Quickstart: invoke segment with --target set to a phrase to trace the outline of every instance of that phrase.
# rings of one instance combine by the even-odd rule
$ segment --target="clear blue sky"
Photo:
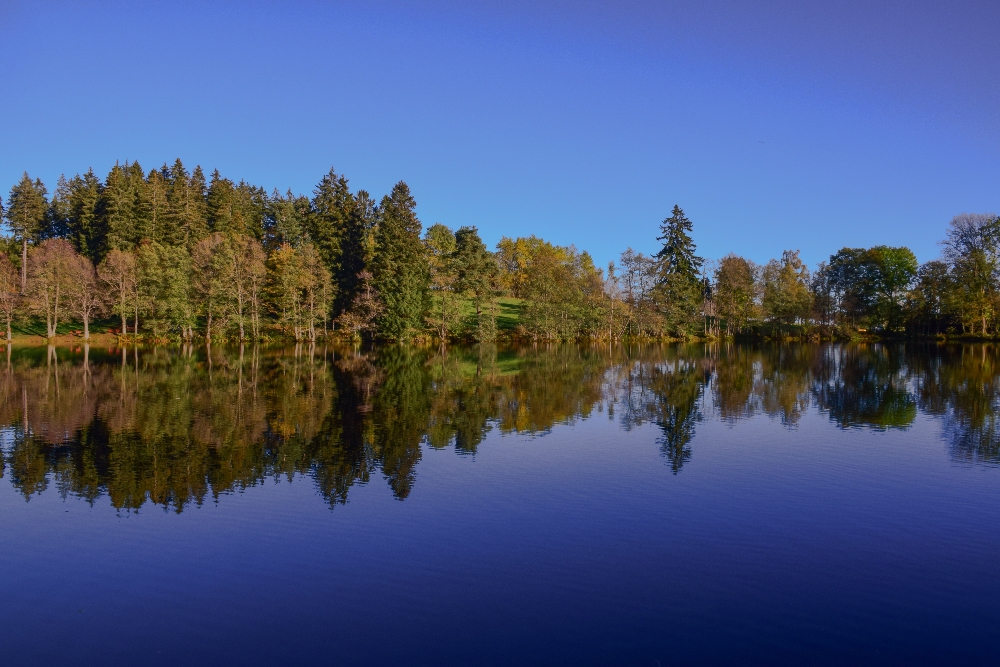
[[[701,255],[715,259],[732,250],[759,262],[796,247],[811,266],[843,246],[909,245],[922,262],[937,257],[946,222],[957,212],[1000,211],[1000,2],[980,2],[573,2],[411,3],[374,1],[335,3],[73,3],[0,0],[0,184],[5,192],[25,170],[54,187],[57,176],[93,169],[103,176],[115,161],[138,160],[147,169],[175,159],[267,187],[308,193],[331,166],[378,197],[401,178],[411,184],[422,222],[478,226],[489,245],[504,235],[531,235],[588,250],[602,266],[627,247],[655,252],[658,223],[677,202],[690,216]]]

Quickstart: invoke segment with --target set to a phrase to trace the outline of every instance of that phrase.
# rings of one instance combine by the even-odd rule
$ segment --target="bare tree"
[[[258,339],[261,334],[261,305],[262,295],[266,279],[265,253],[261,245],[256,239],[248,238],[244,251],[244,274],[246,278],[246,290],[250,306],[251,322],[254,339]]]
[[[324,265],[318,253],[312,244],[304,244],[299,251],[301,255],[301,269],[299,285],[303,292],[303,304],[308,310],[308,335],[310,341],[316,341],[316,321],[325,321],[327,315],[325,295],[332,290],[330,272]]]
[[[255,339],[259,334],[260,293],[265,275],[265,255],[259,241],[243,234],[228,238],[224,256],[227,274],[224,287],[228,292],[237,321],[240,341],[246,339],[246,321],[249,316],[252,335]]]
[[[106,305],[105,294],[101,291],[96,271],[92,263],[89,259],[78,254],[74,254],[67,261],[67,273],[69,280],[67,287],[67,295],[70,306],[83,322],[83,337],[85,341],[90,339],[89,328],[90,320],[105,311]]]
[[[64,239],[54,238],[45,241],[31,249],[28,256],[28,288],[29,304],[36,313],[44,313],[48,338],[56,337],[61,302],[65,301],[66,294],[71,288],[72,274],[72,265],[77,254],[71,244]]]
[[[206,318],[206,340],[210,341],[212,337],[213,320],[220,315],[224,316],[229,292],[226,282],[228,277],[226,256],[229,250],[224,234],[215,233],[196,243],[191,252],[194,266],[193,279],[195,298]]]
[[[19,278],[17,269],[6,255],[0,254],[0,311],[6,320],[6,339],[8,343],[12,341],[12,323],[16,310],[21,302]]]
[[[131,311],[132,302],[136,293],[136,282],[137,278],[135,254],[117,249],[112,249],[98,267],[97,271],[100,282],[109,290],[108,298],[113,304],[113,311],[122,318],[122,335],[128,334],[127,318]]]

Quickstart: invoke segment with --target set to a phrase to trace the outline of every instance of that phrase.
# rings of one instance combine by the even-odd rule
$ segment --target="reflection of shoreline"
[[[488,432],[542,433],[603,410],[626,431],[646,423],[658,426],[663,460],[677,475],[690,458],[698,422],[711,418],[733,423],[762,414],[793,428],[810,408],[825,413],[837,428],[907,429],[920,411],[941,417],[953,460],[979,464],[1000,463],[1000,424],[995,417],[1000,389],[997,352],[990,346],[821,345],[751,346],[697,344],[623,347],[558,345],[514,349],[454,348],[446,352],[397,346],[369,350],[309,348],[272,350],[204,348],[99,349],[16,348],[0,374],[0,426],[14,429],[4,453],[4,472],[26,497],[55,485],[59,492],[95,500],[106,494],[117,508],[135,508],[149,502],[178,509],[277,476],[310,475],[331,505],[346,502],[351,487],[381,474],[398,498],[406,498],[415,483],[422,445],[473,454]]]

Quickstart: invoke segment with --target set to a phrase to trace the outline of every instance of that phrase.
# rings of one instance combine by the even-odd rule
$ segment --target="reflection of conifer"
[[[696,422],[700,420],[699,401],[705,378],[700,369],[692,363],[678,360],[670,370],[656,369],[653,376],[652,387],[658,398],[654,420],[661,429],[663,434],[658,442],[664,455],[668,460],[675,475],[691,457],[690,443],[694,435]]]

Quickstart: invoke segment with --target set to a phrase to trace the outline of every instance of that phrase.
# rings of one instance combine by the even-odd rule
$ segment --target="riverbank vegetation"
[[[378,201],[363,190],[352,192],[345,177],[331,170],[308,196],[277,192],[186,167],[179,161],[146,172],[138,163],[116,164],[103,180],[92,171],[59,180],[51,194],[45,184],[27,174],[11,188],[3,213],[6,234],[0,247],[0,317],[9,341],[17,330],[42,328],[51,340],[71,321],[77,335],[89,339],[94,321],[110,334],[154,341],[316,339],[328,337],[393,340],[535,340],[726,337],[789,338],[846,338],[905,335],[996,335],[1000,308],[1000,216],[984,214],[959,214],[948,226],[941,259],[920,265],[907,247],[843,248],[811,271],[791,249],[761,266],[734,253],[712,262],[697,255],[692,223],[678,205],[660,225],[659,250],[651,256],[625,249],[618,262],[597,268],[588,253],[537,238],[502,238],[493,251],[484,244],[475,226],[421,225],[415,199],[403,181]]]

